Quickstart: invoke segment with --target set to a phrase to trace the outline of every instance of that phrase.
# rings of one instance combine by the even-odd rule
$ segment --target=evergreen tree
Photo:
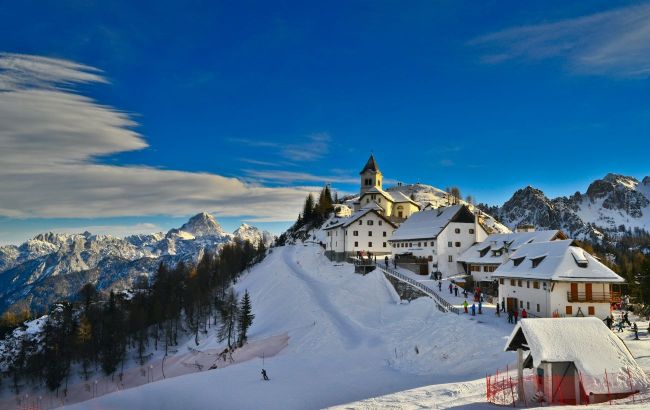
[[[221,319],[221,326],[218,332],[218,340],[221,341],[227,340],[228,348],[232,350],[232,345],[234,340],[237,321],[239,314],[238,302],[235,294],[234,289],[230,288],[226,294],[224,299],[219,303],[219,312]]]
[[[246,290],[241,302],[239,311],[238,330],[238,344],[241,348],[247,339],[247,332],[249,328],[252,324],[255,316],[252,312],[252,307],[250,298],[249,294]]]

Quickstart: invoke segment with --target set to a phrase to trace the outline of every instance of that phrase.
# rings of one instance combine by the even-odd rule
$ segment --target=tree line
[[[217,254],[205,253],[196,265],[180,263],[172,267],[161,264],[151,279],[142,275],[128,292],[114,293],[104,296],[90,283],[83,286],[74,301],[55,303],[40,329],[35,334],[19,328],[5,338],[5,351],[0,360],[5,378],[10,380],[11,387],[17,394],[24,384],[44,384],[51,392],[66,388],[72,369],[78,369],[86,380],[93,374],[100,371],[107,376],[120,376],[128,354],[141,365],[149,359],[151,348],[164,350],[166,356],[171,347],[178,345],[181,336],[193,335],[195,344],[199,345],[199,336],[215,326],[219,341],[227,341],[228,350],[243,346],[247,339],[247,332],[254,318],[250,296],[247,291],[240,300],[232,287],[241,273],[262,259],[267,252],[263,242],[255,246],[247,241],[225,244]]]
[[[320,192],[317,200],[311,192],[307,196],[304,203],[302,212],[298,216],[296,222],[284,233],[277,239],[277,244],[281,245],[285,244],[288,238],[298,236],[302,239],[307,239],[300,232],[305,233],[311,229],[321,226],[334,210],[334,205],[339,202],[337,194],[332,195],[329,185],[326,185]]]

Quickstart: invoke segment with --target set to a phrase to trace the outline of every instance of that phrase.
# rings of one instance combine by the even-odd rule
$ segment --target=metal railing
[[[621,299],[619,292],[571,292],[570,290],[567,294],[567,298],[568,302],[591,302],[614,303],[619,303]]]
[[[454,313],[460,315],[460,309],[452,305],[444,299],[437,293],[432,289],[419,282],[408,277],[400,273],[395,270],[385,266],[381,266],[379,263],[375,266],[387,274],[401,281],[405,282],[414,287],[418,289],[427,295],[433,298],[434,302],[445,311]]]

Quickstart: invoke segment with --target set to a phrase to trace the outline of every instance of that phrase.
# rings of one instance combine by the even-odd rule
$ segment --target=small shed
[[[592,404],[625,397],[646,390],[649,384],[644,372],[639,366],[622,340],[609,330],[600,319],[592,317],[580,318],[571,317],[567,318],[552,318],[522,319],[514,329],[505,347],[505,351],[518,351],[518,389],[521,397],[533,396],[524,392],[533,389],[535,396],[549,403],[574,404]],[[535,369],[531,378],[523,378],[523,368]],[[526,358],[522,357],[525,351],[530,352]]]

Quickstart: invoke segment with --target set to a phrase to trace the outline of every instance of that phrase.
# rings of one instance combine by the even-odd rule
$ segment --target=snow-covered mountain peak
[[[206,212],[202,212],[194,216],[178,230],[189,233],[196,237],[207,236],[223,236],[227,235],[214,216]]]
[[[233,233],[235,238],[241,240],[246,240],[254,244],[258,244],[262,240],[266,246],[270,246],[274,239],[272,234],[266,231],[262,231],[254,226],[249,225],[243,222]]]

